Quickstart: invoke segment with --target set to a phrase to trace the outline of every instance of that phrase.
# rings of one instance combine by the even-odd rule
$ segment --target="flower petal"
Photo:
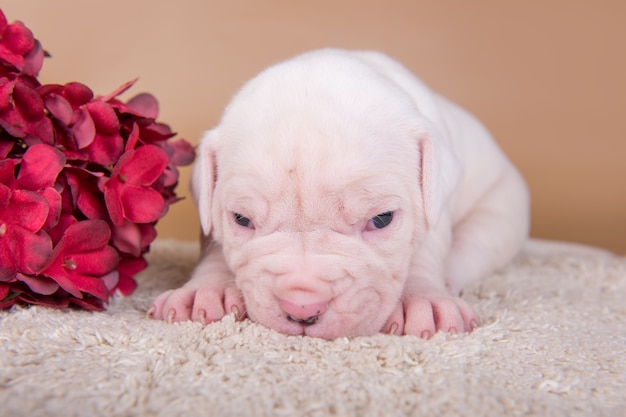
[[[17,180],[19,185],[24,189],[34,191],[54,185],[59,172],[62,170],[65,163],[65,158],[62,152],[51,146],[44,144],[40,144],[29,147],[24,154]]]
[[[3,159],[7,157],[10,152],[11,152],[15,145],[16,141],[8,135],[4,135],[0,133],[0,159]]]
[[[65,171],[68,183],[71,187],[72,193],[76,202],[76,205],[85,216],[90,219],[100,219],[104,220],[108,219],[108,213],[102,193],[98,188],[98,184],[100,177],[82,169],[76,168]]]
[[[0,184],[11,189],[15,187],[15,183],[16,182],[15,175],[15,170],[16,160],[10,159],[2,159],[0,162]]]
[[[3,302],[8,295],[11,287],[9,284],[2,282],[0,282],[0,309],[4,308],[3,307],[1,303]]]
[[[44,99],[44,102],[46,107],[54,117],[60,121],[65,125],[69,125],[72,120],[73,115],[74,111],[69,101],[60,95],[55,93],[47,95]]]
[[[120,197],[123,208],[124,218],[136,223],[148,223],[156,221],[164,215],[167,209],[164,199],[160,193],[150,188],[127,185],[124,189]]]
[[[125,83],[109,94],[105,96],[102,97],[101,100],[106,102],[114,98],[128,90],[130,88],[137,82],[138,78],[134,79]]]
[[[131,255],[134,257],[139,257],[150,244],[155,240],[157,235],[155,227],[151,224],[137,224],[129,221],[125,221],[123,226],[113,228],[112,233],[112,245],[119,251]]]
[[[49,213],[45,223],[43,227],[45,230],[49,230],[57,224],[60,218],[62,207],[62,199],[60,194],[55,188],[51,187],[46,187],[41,191],[41,195],[47,200],[49,209]]]
[[[63,234],[68,227],[78,222],[78,220],[73,216],[69,214],[65,214],[62,212],[58,221],[55,226],[47,230],[47,231],[51,238],[54,245],[57,245],[63,237]]]
[[[17,225],[32,233],[36,233],[42,228],[45,223],[49,213],[49,209],[48,204],[45,198],[34,192],[25,190],[15,190],[7,206],[4,210],[0,209],[0,216],[5,222],[9,222],[5,216],[11,219],[10,222],[15,225]]]
[[[14,242],[9,241],[5,238],[7,235],[5,231],[5,235],[0,240],[0,285],[4,282],[10,282],[15,280],[15,276],[17,269],[14,251]],[[0,296],[0,300],[4,299]]]
[[[64,253],[82,253],[99,250],[109,242],[111,234],[109,226],[104,220],[84,220],[70,226],[66,229],[63,237],[64,243]]]
[[[147,142],[154,142],[159,141],[166,140],[176,135],[167,124],[154,122],[146,126],[141,126],[141,133],[140,135],[143,140]]]
[[[52,123],[50,119],[46,117],[42,117],[39,121],[31,123],[26,128],[24,132],[28,134],[24,137],[24,142],[29,146],[34,144],[41,143],[52,145],[54,144],[54,129]]]
[[[185,166],[189,165],[194,161],[195,157],[195,149],[190,143],[183,139],[180,139],[175,141],[167,142],[164,147],[166,151],[170,157],[170,163],[176,166]]]
[[[73,305],[89,311],[104,311],[105,309],[103,302],[103,300],[90,296],[88,296],[82,299],[78,298],[69,298],[67,301]]]
[[[20,22],[15,22],[5,27],[4,31],[3,31],[1,40],[11,52],[20,55],[24,55],[30,51],[34,46],[34,37],[31,31]]]
[[[55,281],[66,291],[79,299],[83,299],[84,297],[83,293],[92,295],[102,300],[107,300],[109,296],[109,291],[104,283],[99,277],[94,277],[71,272],[56,274],[51,278]]]
[[[99,277],[109,273],[119,264],[119,256],[117,251],[110,246],[105,246],[97,250],[73,254],[71,257],[72,261],[75,262],[75,272],[80,274]]]
[[[0,182],[0,219],[2,219],[6,214],[8,206],[12,196],[12,188],[10,188],[6,185]],[[8,217],[10,216],[5,216]]]
[[[135,122],[133,125],[128,137],[125,148],[125,151],[134,150],[137,146],[137,144],[139,140],[139,133],[140,131],[138,126]]]
[[[38,294],[46,295],[50,295],[55,293],[59,289],[59,285],[55,281],[48,277],[40,275],[36,276],[20,274],[19,272],[16,276],[18,280],[23,282],[34,292]]]
[[[159,107],[158,102],[154,96],[148,93],[142,93],[132,98],[126,103],[126,107],[135,115],[143,117],[152,119],[156,119],[158,115],[159,111]]]
[[[14,85],[13,98],[16,106],[20,111],[20,112],[28,121],[35,121],[45,117],[44,110],[44,103],[42,99],[36,91],[24,82],[19,81]]]
[[[7,27],[8,23],[6,17],[1,9],[0,10],[0,32],[1,32]]]
[[[113,177],[106,182],[104,186],[104,194],[105,202],[109,215],[114,226],[119,227],[123,226],[124,222],[123,213],[123,208],[120,197],[122,191],[125,185],[119,181],[117,177]]]
[[[40,42],[35,39],[35,43],[32,49],[24,57],[24,63],[22,71],[25,74],[35,77],[37,76],[43,65],[45,54]]]
[[[17,71],[21,71],[24,67],[24,57],[20,55],[16,54],[9,50],[9,48],[0,41],[0,62],[3,61],[9,64],[9,69],[12,65]]]
[[[120,126],[118,117],[110,104],[99,100],[95,100],[86,104],[85,106],[89,112],[94,122],[97,131],[106,135],[111,135],[119,133]]]
[[[156,229],[153,224],[138,224],[141,231],[142,239],[141,244],[144,249],[148,247],[157,237],[157,233]]]
[[[178,181],[179,176],[179,172],[175,168],[171,167],[168,167],[164,172],[161,177],[160,179],[160,183],[165,187],[171,187],[176,185]]]
[[[123,259],[118,266],[119,276],[119,280],[115,289],[120,291],[124,296],[128,296],[133,293],[137,286],[137,282],[134,280],[133,276],[145,269],[148,266],[146,261],[142,256],[137,258],[131,258]]]
[[[59,288],[55,294],[49,295],[43,295],[30,292],[20,291],[19,289],[13,288],[13,290],[17,290],[18,294],[17,298],[20,303],[24,303],[30,305],[35,305],[60,309],[63,309],[69,307],[70,298],[68,297],[66,292]]]
[[[123,226],[113,228],[112,233],[112,243],[117,250],[123,253],[129,254],[136,257],[141,255],[143,246],[142,243],[142,235],[140,227],[136,224],[129,221],[124,221]]]
[[[119,171],[120,175],[125,177],[128,184],[149,186],[158,179],[168,165],[168,158],[166,153],[160,147],[153,145],[146,145],[138,148],[132,153],[132,156],[124,166]]]
[[[4,112],[12,109],[13,105],[12,95],[16,81],[9,81],[9,79],[4,77],[0,79],[0,112]]]
[[[72,125],[71,130],[77,145],[78,149],[83,149],[90,145],[94,141],[96,133],[96,128],[93,120],[90,114],[86,109],[83,108],[75,112],[76,119]]]
[[[8,238],[13,239],[14,245],[14,256],[16,260],[16,264],[18,271],[27,274],[35,274],[43,268],[50,258],[52,254],[52,243],[49,235],[42,230],[35,234],[13,225],[11,234]]]
[[[100,278],[103,282],[108,290],[109,294],[113,291],[118,284],[119,280],[119,272],[116,270],[114,270],[109,273],[102,276]]]
[[[105,135],[97,132],[93,141],[86,149],[89,155],[90,161],[106,166],[114,164],[118,160],[124,149],[124,140],[119,134]]]
[[[105,284],[100,277],[96,277],[79,274],[72,274],[70,278],[77,289],[83,293],[89,294],[94,296],[104,301],[108,300],[109,292]]]
[[[90,101],[94,96],[93,92],[90,88],[83,84],[78,82],[69,82],[63,86],[63,91],[68,100],[73,106],[78,107],[83,105]]]

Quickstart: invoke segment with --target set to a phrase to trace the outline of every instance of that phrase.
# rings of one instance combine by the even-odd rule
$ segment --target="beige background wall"
[[[435,89],[472,111],[486,124],[529,181],[533,197],[533,236],[576,241],[602,246],[626,254],[626,2],[622,0],[560,0],[524,1],[408,0],[404,1],[328,0],[306,1],[272,0],[264,1],[180,0],[4,0],[2,6],[9,20],[24,20],[52,55],[39,78],[44,82],[81,81],[102,95],[135,76],[141,77],[129,96],[142,91],[152,92],[161,102],[161,120],[170,124],[180,135],[195,143],[203,131],[215,125],[226,102],[244,81],[266,66],[305,50],[326,46],[379,49],[401,60]],[[159,224],[160,236],[196,240],[198,224],[194,207],[189,200],[174,205],[166,218]],[[186,195],[189,169],[185,169],[179,191]]]

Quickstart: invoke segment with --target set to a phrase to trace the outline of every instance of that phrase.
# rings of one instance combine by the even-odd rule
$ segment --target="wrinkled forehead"
[[[364,189],[374,189],[391,182],[402,182],[402,178],[414,181],[418,178],[417,168],[419,158],[417,141],[406,126],[369,114],[363,114],[343,109],[313,108],[299,108],[295,105],[290,111],[266,112],[266,116],[260,120],[254,117],[241,118],[237,124],[225,124],[220,127],[221,142],[217,154],[218,172],[229,177],[246,176],[259,179],[264,183],[295,183],[304,191],[321,188],[328,191],[350,188],[361,182]]]
[[[360,65],[348,68],[350,72],[332,68],[332,73],[323,74],[321,68],[293,65],[278,67],[263,74],[245,87],[230,104],[220,124],[220,139],[217,149],[218,180],[228,191],[223,198],[255,192],[274,202],[280,201],[300,207],[309,204],[319,211],[321,206],[342,206],[341,198],[347,199],[376,200],[382,195],[400,195],[407,192],[407,187],[415,187],[418,179],[418,148],[416,138],[410,136],[416,109],[412,101],[386,80]]]
[[[418,181],[416,145],[408,138],[392,138],[365,129],[347,126],[296,128],[284,125],[278,129],[250,131],[238,140],[230,136],[230,144],[221,148],[217,155],[218,175],[222,202],[229,210],[242,210],[254,208],[268,216],[269,206],[285,218],[297,218],[309,227],[318,224],[326,224],[333,219],[354,223],[377,211],[393,210],[412,204],[410,188],[416,188]]]

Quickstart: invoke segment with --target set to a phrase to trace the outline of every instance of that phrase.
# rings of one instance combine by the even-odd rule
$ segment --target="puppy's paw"
[[[453,297],[446,295],[435,295],[433,296],[415,296],[405,297],[398,305],[382,329],[383,333],[414,335],[427,339],[434,335],[438,331],[451,333],[470,332],[478,325],[479,320],[473,310],[465,301],[458,297]]]
[[[242,320],[246,315],[243,297],[239,289],[233,286],[228,286],[224,288],[204,287],[196,288],[183,286],[181,288],[167,291],[158,296],[153,302],[147,313],[148,317],[166,321],[170,323],[192,320],[204,324],[212,323],[231,313],[235,314],[236,320]]]

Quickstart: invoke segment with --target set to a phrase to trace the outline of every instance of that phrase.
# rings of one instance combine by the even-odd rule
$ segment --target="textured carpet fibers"
[[[206,327],[196,323],[169,324],[144,318],[152,298],[163,290],[182,284],[197,261],[197,245],[164,240],[154,245],[149,257],[150,267],[138,277],[139,289],[129,298],[115,297],[106,312],[61,311],[43,308],[14,308],[0,313],[0,416],[397,416],[408,415],[457,416],[626,416],[626,259],[582,250],[544,250],[540,246],[519,256],[509,267],[467,288],[463,295],[479,313],[483,324],[471,334],[452,335],[438,334],[430,340],[382,335],[330,341],[282,335],[246,320],[236,323],[232,316]]]

